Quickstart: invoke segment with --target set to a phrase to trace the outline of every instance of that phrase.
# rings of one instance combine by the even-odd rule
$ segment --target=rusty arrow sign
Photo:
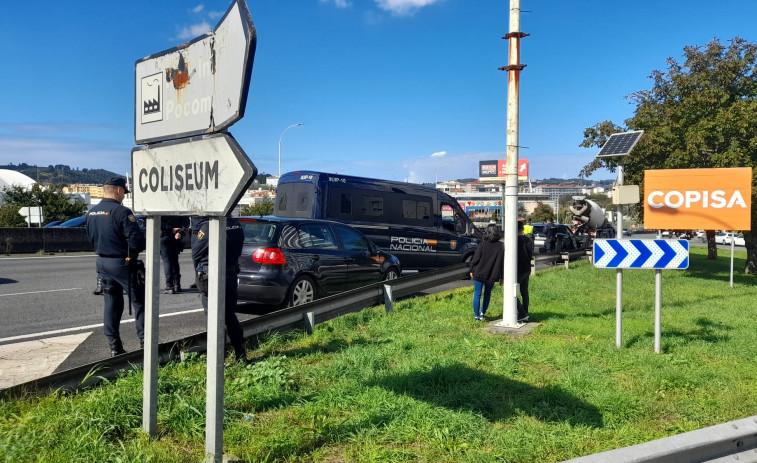
[[[135,140],[137,144],[150,143],[196,135],[215,133],[227,128],[243,117],[246,103],[256,44],[256,31],[244,0],[235,0],[214,30],[174,48],[138,60],[135,65]]]

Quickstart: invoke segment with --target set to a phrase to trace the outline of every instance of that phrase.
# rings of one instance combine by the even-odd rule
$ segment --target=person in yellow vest
[[[524,225],[523,228],[523,233],[526,235],[533,235],[533,227],[529,218]]]

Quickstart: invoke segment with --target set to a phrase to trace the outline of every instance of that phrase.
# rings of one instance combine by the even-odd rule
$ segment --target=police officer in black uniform
[[[125,195],[129,191],[124,178],[113,178],[103,183],[104,199],[87,213],[86,224],[87,234],[98,256],[96,264],[98,273],[103,282],[104,304],[104,332],[109,342],[112,356],[125,353],[120,335],[119,327],[124,308],[124,288],[129,292],[131,305],[135,311],[135,316],[137,335],[142,347],[144,334],[144,300],[145,292],[144,283],[136,279],[136,266],[138,254],[146,248],[146,239],[131,210],[121,205]]]
[[[237,275],[239,271],[238,260],[241,254],[244,241],[244,233],[238,219],[226,217],[226,269],[225,304],[225,319],[226,331],[232,345],[236,359],[241,361],[245,356],[245,341],[243,331],[236,315],[238,296]],[[207,317],[208,301],[208,284],[209,244],[208,237],[209,229],[207,217],[193,217],[191,221],[192,231],[192,237],[191,241],[193,262],[196,270],[196,285],[201,294],[202,305]]]
[[[183,249],[183,232],[189,228],[189,218],[176,216],[164,216],[161,220],[160,254],[163,263],[166,285],[164,293],[176,294],[182,291],[180,283],[181,273],[180,275],[179,255]]]

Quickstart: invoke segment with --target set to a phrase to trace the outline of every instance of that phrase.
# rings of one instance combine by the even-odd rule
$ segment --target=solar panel
[[[603,157],[624,156],[629,154],[639,140],[644,131],[640,130],[636,131],[612,134],[602,147],[596,157]]]

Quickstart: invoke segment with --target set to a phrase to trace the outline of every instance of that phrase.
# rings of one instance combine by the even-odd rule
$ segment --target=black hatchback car
[[[358,231],[348,225],[324,220],[267,216],[249,217],[239,217],[245,236],[243,252],[239,260],[238,290],[240,301],[244,301],[279,306],[296,306],[310,302],[318,298],[367,285],[376,282],[401,277],[400,261],[393,255],[383,251]]]

